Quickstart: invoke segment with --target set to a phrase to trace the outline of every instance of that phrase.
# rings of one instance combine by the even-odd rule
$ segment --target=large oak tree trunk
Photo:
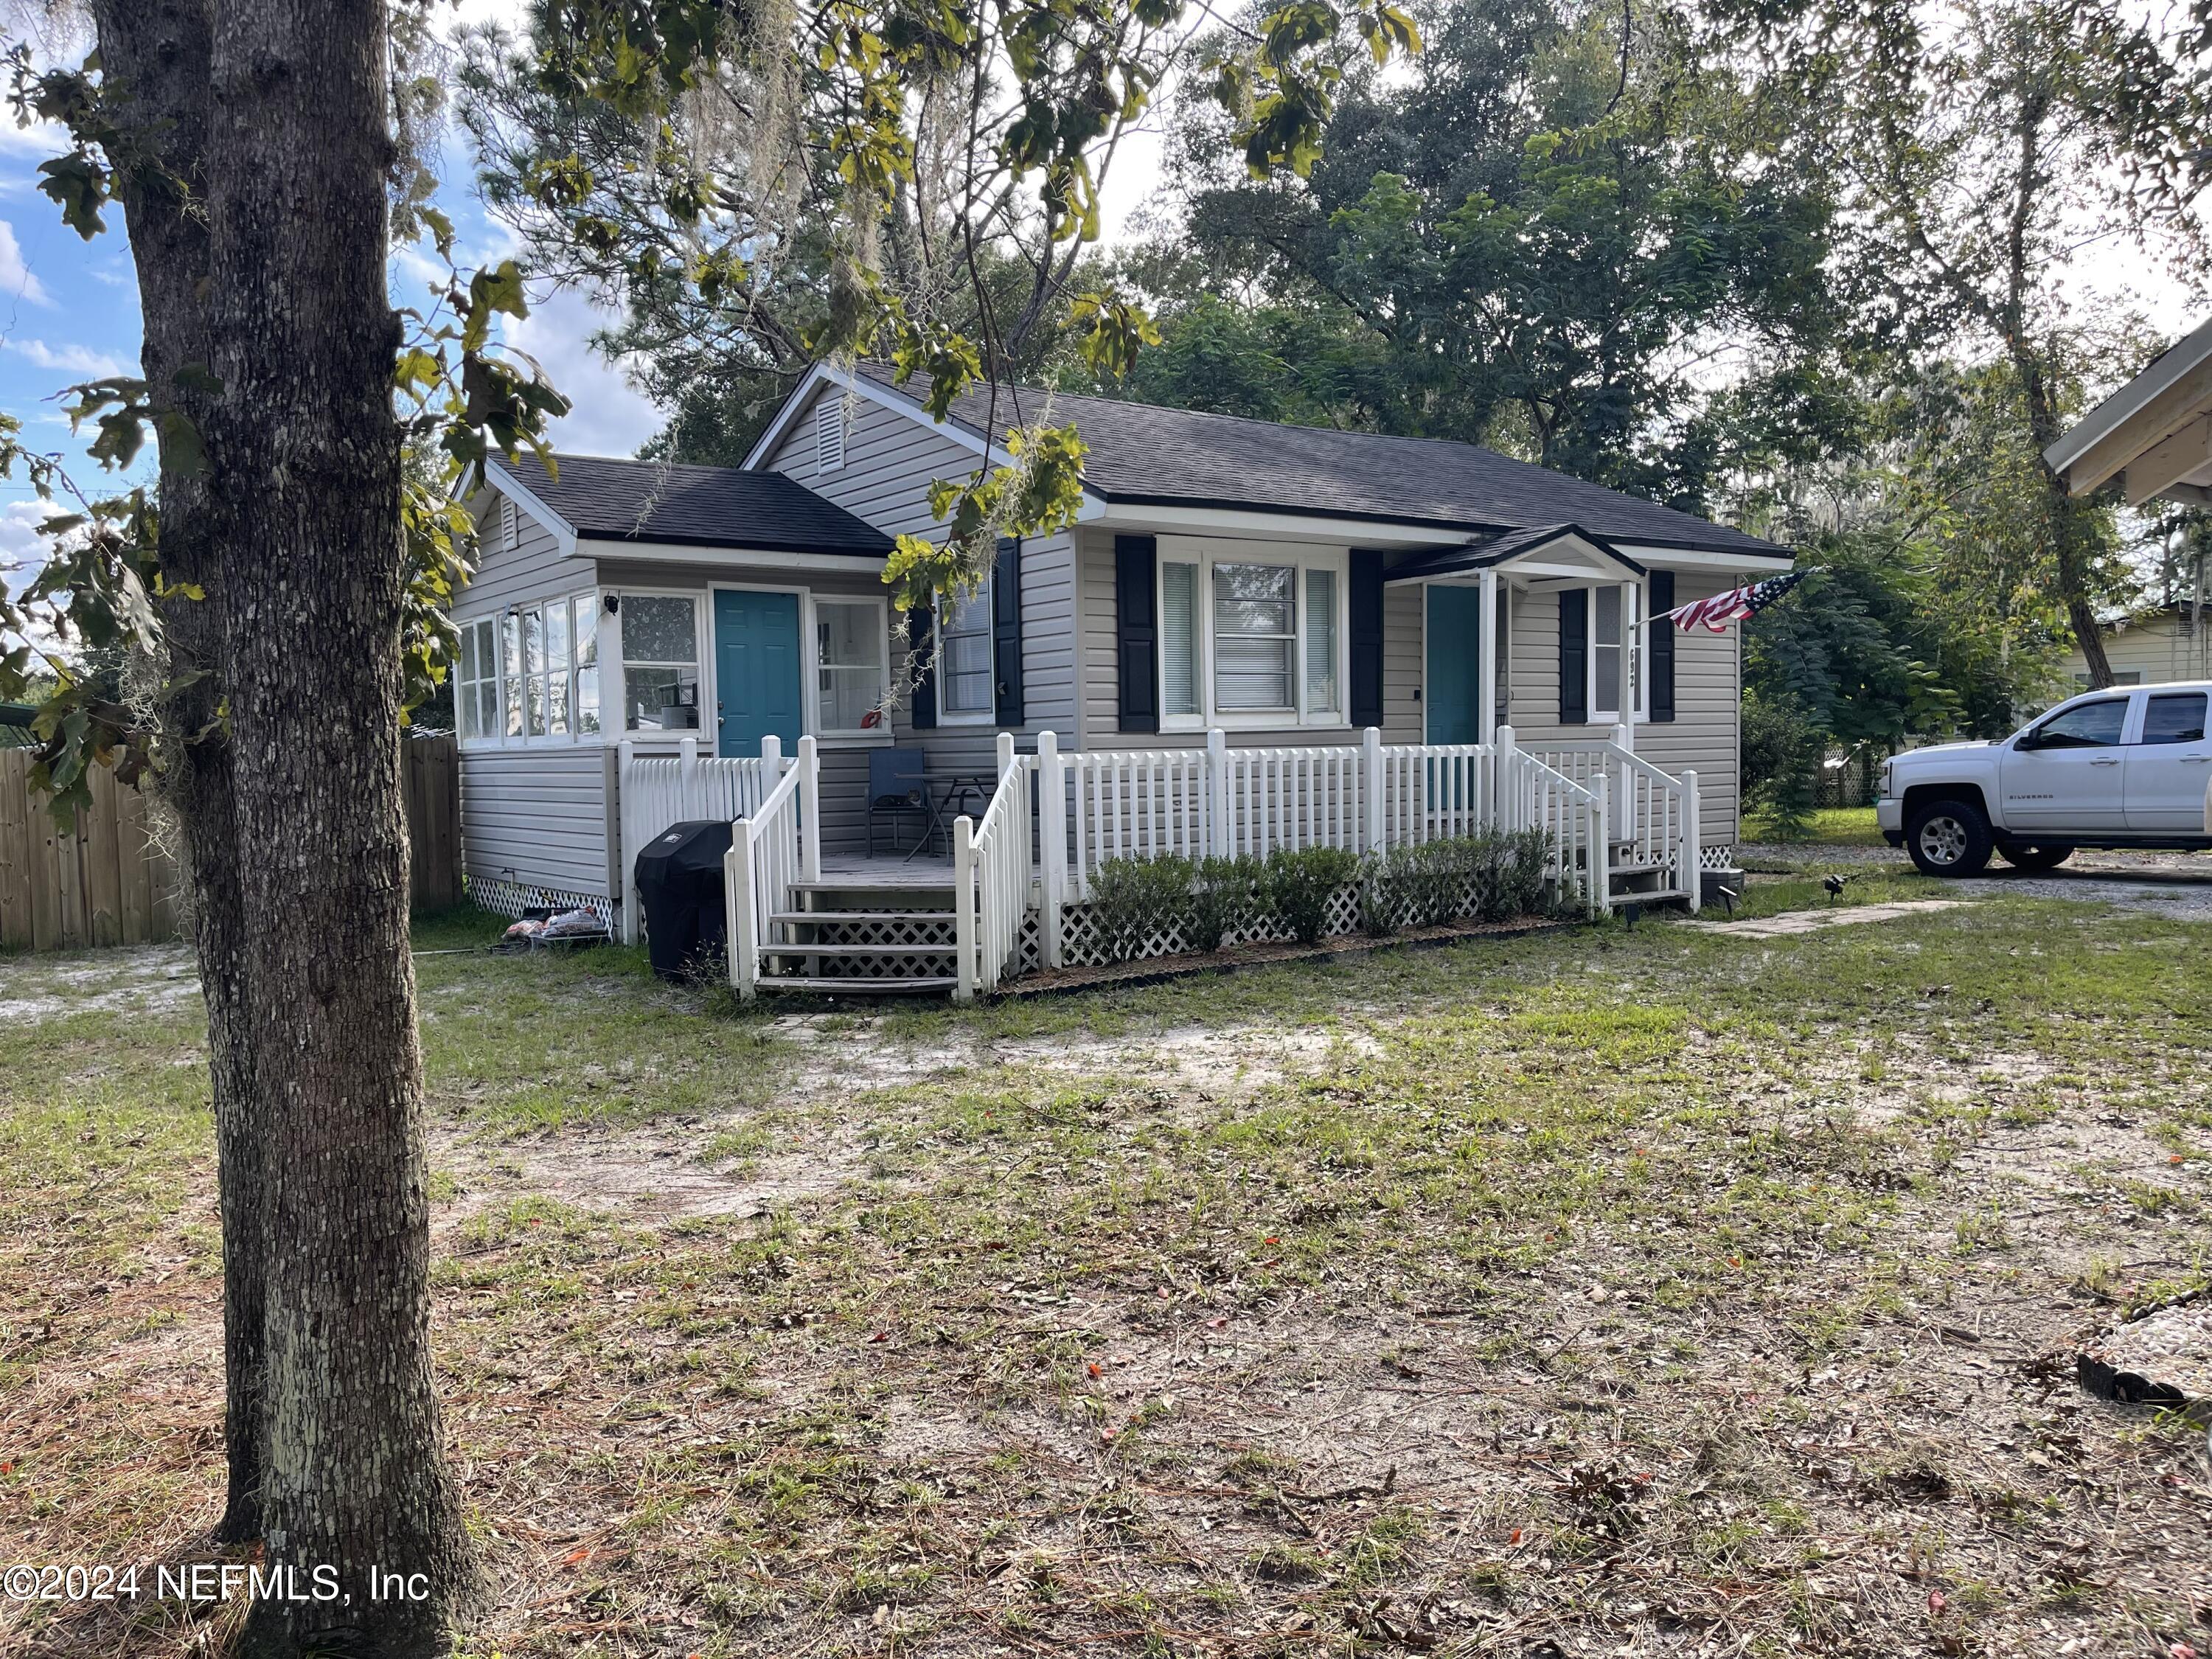
[[[252,1001],[246,1016],[267,1109],[261,1146],[266,1282],[260,1519],[269,1561],[301,1572],[335,1565],[346,1600],[257,1602],[241,1638],[244,1655],[356,1652],[399,1659],[439,1652],[470,1583],[457,1500],[444,1468],[429,1339],[422,1070],[416,1037],[400,765],[401,456],[392,386],[399,325],[386,294],[387,22],[385,5],[364,0],[217,0],[211,65],[207,169],[214,366],[222,388],[207,445],[224,511],[235,818]]]
[[[162,568],[171,583],[201,590],[202,599],[179,593],[162,602],[174,689],[161,714],[172,740],[164,788],[178,817],[196,951],[209,1019],[210,1087],[216,1126],[224,1279],[228,1496],[219,1534],[230,1540],[257,1538],[264,1305],[259,1174],[262,1131],[257,1123],[245,927],[240,903],[234,753],[220,720],[228,597],[220,566],[222,546],[204,469],[178,464],[166,451],[160,483]],[[126,171],[120,189],[139,289],[143,331],[142,369],[158,404],[204,427],[210,399],[204,380],[183,371],[208,369],[211,358],[205,283],[210,274],[204,155],[213,23],[210,0],[98,0],[94,10],[104,77],[118,121],[158,166]]]

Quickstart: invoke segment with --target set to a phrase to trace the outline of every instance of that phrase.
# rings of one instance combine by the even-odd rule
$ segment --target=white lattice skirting
[[[611,928],[613,923],[611,902],[607,896],[583,894],[496,878],[464,877],[467,898],[478,907],[510,918],[519,918],[531,909],[543,908],[561,911],[576,908],[588,909]]]
[[[1699,866],[1702,870],[1715,871],[1734,870],[1736,866],[1735,849],[1732,846],[1710,847],[1702,848],[1699,860]]]

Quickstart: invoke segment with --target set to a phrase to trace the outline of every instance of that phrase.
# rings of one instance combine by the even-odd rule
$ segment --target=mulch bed
[[[1581,921],[1528,917],[1500,922],[1467,922],[1413,929],[1379,939],[1360,934],[1340,935],[1309,945],[1292,941],[1255,942],[1211,952],[1188,953],[1114,963],[1044,970],[1007,982],[987,995],[1000,999],[1056,994],[1105,987],[1139,988],[1198,974],[1230,973],[1253,967],[1322,961],[1401,948],[1429,948],[1474,939],[1510,937],[1565,930],[1582,925]]]

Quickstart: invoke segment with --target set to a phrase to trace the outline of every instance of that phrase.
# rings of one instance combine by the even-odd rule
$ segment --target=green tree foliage
[[[1163,346],[1139,362],[1131,395],[1261,416],[1491,442],[1580,476],[1697,508],[1729,468],[1815,453],[1826,423],[1828,192],[1820,175],[1796,165],[1787,109],[1755,101],[1727,64],[1703,51],[1681,16],[1659,7],[1583,5],[1568,0],[1476,0],[1425,15],[1430,44],[1407,75],[1358,76],[1342,99],[1326,153],[1308,176],[1251,181],[1218,166],[1218,116],[1189,108],[1178,124],[1184,253],[1159,249],[1123,264],[1123,279],[1158,298]]]

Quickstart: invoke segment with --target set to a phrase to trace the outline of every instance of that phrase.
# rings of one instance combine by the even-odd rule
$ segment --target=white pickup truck
[[[1919,869],[1931,875],[1968,876],[1982,871],[1993,852],[2017,867],[2036,871],[2059,865],[2078,848],[2212,848],[2212,744],[2206,726],[2212,681],[2108,689],[2063,702],[2005,740],[1941,744],[1899,754],[1886,763],[1876,817],[1889,844],[1904,846]]]

